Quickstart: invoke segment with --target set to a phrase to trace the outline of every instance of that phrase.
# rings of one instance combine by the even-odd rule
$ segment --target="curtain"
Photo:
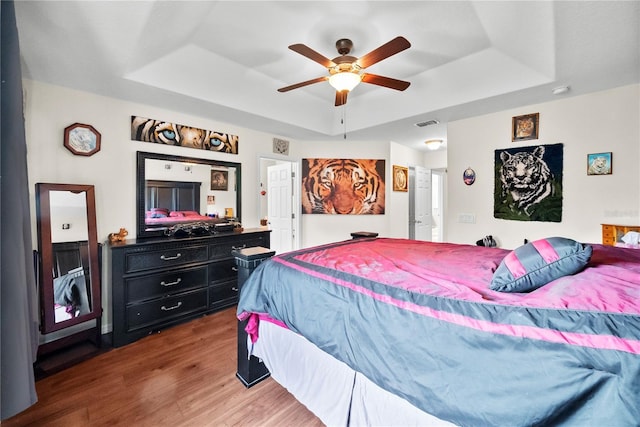
[[[33,368],[37,352],[38,338],[37,293],[34,268],[30,213],[25,128],[23,112],[22,83],[18,37],[13,0],[2,0],[0,4],[1,19],[0,96],[1,100],[0,113],[1,128],[0,133],[1,156],[0,163],[0,305],[1,312],[0,341],[0,402],[1,420],[6,419],[26,409],[37,401]]]

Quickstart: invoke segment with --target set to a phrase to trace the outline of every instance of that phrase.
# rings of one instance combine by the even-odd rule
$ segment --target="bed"
[[[196,223],[212,225],[226,222],[225,218],[213,217],[200,214],[200,192],[201,182],[145,180],[145,226],[147,230],[164,229],[182,224]]]
[[[158,208],[153,208],[145,212],[145,224],[148,226],[164,227],[191,222],[202,222],[210,224],[213,224],[225,222],[226,220],[222,218],[205,216],[193,211],[172,211],[168,209]]]
[[[497,248],[382,238],[361,238],[282,254],[262,263],[243,284],[237,309],[238,319],[247,320],[251,353],[262,359],[276,381],[280,382],[327,425],[435,425],[440,426],[519,425],[629,426],[640,422],[640,250],[574,242],[576,250],[567,254],[552,238],[530,243],[513,251]],[[505,290],[504,270],[515,257],[526,270],[506,284],[531,285],[544,272],[552,275],[525,292],[520,288]],[[530,269],[526,256],[533,247],[557,250],[558,256]],[[558,264],[580,255],[582,264],[568,273]]]

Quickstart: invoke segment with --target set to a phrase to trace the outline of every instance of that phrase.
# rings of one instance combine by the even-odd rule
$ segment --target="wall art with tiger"
[[[182,125],[164,121],[137,116],[131,116],[131,139],[137,141],[156,143],[194,148],[233,154],[238,154],[239,136]]]
[[[551,144],[500,150],[495,150],[495,167],[494,218],[524,221],[561,222],[562,214],[562,184],[563,162],[563,144]]]
[[[357,159],[303,159],[302,170],[302,209],[304,214],[385,214],[385,160]]]

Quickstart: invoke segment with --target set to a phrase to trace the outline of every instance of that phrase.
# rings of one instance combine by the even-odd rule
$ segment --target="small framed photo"
[[[211,190],[228,191],[228,171],[224,170],[211,170]]]
[[[393,165],[393,190],[397,191],[408,192],[408,168],[396,165]]]
[[[277,154],[289,155],[289,141],[280,139],[278,138],[273,138],[273,152]]]
[[[587,155],[587,175],[605,175],[612,174],[612,152],[605,152],[603,153],[593,153]]]
[[[463,180],[466,185],[473,185],[476,179],[476,172],[470,167],[469,167],[463,171]]]
[[[75,123],[65,128],[64,133],[64,146],[75,155],[90,156],[100,151],[101,135],[93,126],[79,123]]]
[[[512,117],[512,141],[521,141],[538,139],[539,121],[539,113],[525,115]]]

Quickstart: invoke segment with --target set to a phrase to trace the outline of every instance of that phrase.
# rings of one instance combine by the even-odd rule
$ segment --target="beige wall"
[[[258,161],[255,153],[271,151],[273,136],[199,117],[188,116],[177,112],[96,95],[33,81],[24,80],[25,112],[30,194],[32,214],[33,245],[37,249],[35,209],[35,184],[39,182],[56,183],[90,184],[95,186],[98,241],[105,242],[109,233],[117,232],[122,226],[129,231],[129,239],[136,236],[136,151],[157,152],[203,158],[209,158],[242,163],[242,217],[248,227],[258,226],[258,197],[253,188],[258,181]],[[239,135],[239,155],[215,153],[202,150],[132,141],[130,137],[130,127],[131,115],[156,118],[201,128]],[[75,122],[90,124],[101,133],[101,151],[89,157],[75,156],[63,146],[63,129]],[[102,281],[103,331],[111,330],[111,282],[109,270],[104,268]],[[108,265],[108,251],[104,251],[104,266]]]
[[[260,157],[275,157],[300,163],[303,158],[358,158],[385,159],[388,183],[390,163],[403,164],[411,158],[419,158],[398,145],[393,151],[388,142],[355,142],[347,140],[324,142],[291,142],[289,157],[272,155],[272,137],[281,137],[215,121],[208,118],[196,117],[148,105],[138,104],[29,80],[24,80],[25,112],[30,192],[34,245],[36,249],[35,186],[37,182],[88,184],[95,185],[98,241],[105,242],[109,233],[117,232],[122,226],[129,231],[129,239],[136,236],[136,151],[145,151],[222,160],[242,163],[242,220],[245,227],[259,226],[260,206],[259,185]],[[301,246],[305,247],[335,241],[349,239],[351,232],[363,230],[379,232],[381,236],[395,235],[405,237],[402,220],[406,223],[405,194],[392,194],[387,187],[387,214],[358,216],[301,215]],[[201,128],[239,135],[239,155],[215,153],[201,150],[132,141],[130,137],[130,115],[156,118]],[[75,156],[62,146],[64,128],[76,122],[90,124],[101,133],[101,151],[89,157]],[[103,322],[106,331],[110,329],[111,281],[108,269],[103,270]],[[108,251],[105,251],[104,265],[108,265]],[[400,220],[396,221],[394,212],[397,208]]]
[[[639,85],[633,85],[587,95],[559,99],[553,102],[528,106],[450,123],[448,127],[448,191],[447,240],[457,243],[472,243],[490,233],[506,248],[516,248],[526,238],[531,240],[551,236],[563,236],[586,242],[600,243],[601,239],[600,223],[640,224],[640,136]],[[562,219],[560,223],[509,221],[493,218],[494,166],[494,151],[498,149],[554,143],[564,143],[563,202]],[[540,113],[539,140],[511,142],[511,117],[530,113]],[[613,174],[604,176],[587,176],[586,154],[611,151],[612,155]],[[472,186],[464,185],[461,174],[469,165],[476,171],[477,180]],[[477,218],[475,224],[459,223],[458,218],[461,213],[471,213]]]
[[[525,237],[532,239],[552,235],[563,235],[587,241],[599,241],[599,224],[604,221],[639,224],[639,136],[638,85],[585,96],[559,100],[552,103],[526,107],[452,123],[449,128],[448,152],[418,153],[399,144],[386,141],[358,142],[346,140],[336,141],[291,142],[289,160],[299,163],[305,158],[373,158],[386,160],[386,215],[357,216],[301,215],[301,247],[348,239],[353,231],[374,231],[389,237],[408,237],[408,193],[392,192],[390,174],[392,164],[448,169],[447,217],[446,240],[468,244],[487,234],[495,234],[505,247],[516,246]],[[34,190],[36,182],[91,184],[95,185],[96,197],[98,240],[104,242],[109,234],[125,227],[133,238],[136,232],[135,201],[135,151],[147,151],[238,162],[242,163],[242,217],[245,228],[259,225],[259,157],[272,157],[272,135],[203,118],[32,81],[25,80],[25,113],[34,244],[37,248],[36,236]],[[540,111],[540,144],[563,142],[565,146],[564,211],[562,224],[526,223],[498,220],[492,218],[493,182],[493,150],[513,145],[510,139],[511,116]],[[213,153],[200,150],[130,141],[130,115],[140,115],[240,135],[239,155]],[[63,128],[75,122],[90,124],[102,133],[101,151],[90,157],[74,156],[63,145]],[[612,150],[614,174],[610,176],[586,176],[586,154]],[[103,275],[104,329],[110,331],[110,272],[105,268]],[[471,165],[478,174],[477,182],[469,188],[461,182],[462,170]],[[458,224],[458,213],[475,213],[477,224]],[[105,266],[108,261],[108,251],[105,251]]]

